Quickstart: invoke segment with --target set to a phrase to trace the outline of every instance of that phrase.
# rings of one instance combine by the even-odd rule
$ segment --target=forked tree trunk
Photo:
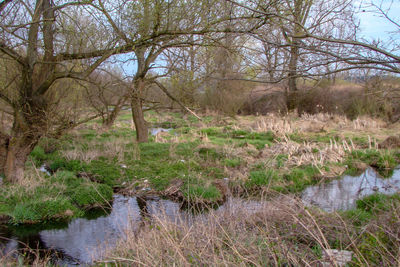
[[[109,130],[113,125],[115,121],[121,110],[122,106],[115,106],[113,110],[109,113],[103,121],[102,126],[104,130]]]
[[[140,78],[138,78],[135,82],[134,91],[135,89],[135,91],[132,97],[131,95],[131,104],[132,114],[136,130],[136,134],[137,140],[140,143],[148,142],[148,129],[147,124],[144,118],[144,114],[142,106],[141,92],[144,90],[144,81]]]

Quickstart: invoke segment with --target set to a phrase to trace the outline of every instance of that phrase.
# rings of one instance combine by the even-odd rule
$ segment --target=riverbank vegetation
[[[344,174],[357,174],[372,166],[383,175],[390,176],[391,172],[399,163],[400,155],[395,138],[385,146],[385,140],[398,132],[398,124],[388,125],[379,119],[362,118],[352,121],[343,116],[323,114],[297,116],[290,114],[282,117],[277,115],[228,117],[221,115],[205,115],[203,121],[180,113],[159,113],[149,112],[146,119],[153,124],[155,134],[149,143],[133,143],[134,135],[130,123],[123,112],[111,130],[105,132],[97,122],[89,123],[71,132],[60,140],[43,139],[30,155],[26,180],[17,184],[4,182],[0,194],[1,215],[11,223],[36,223],[51,220],[61,220],[82,215],[85,211],[94,207],[106,207],[114,192],[133,195],[142,194],[156,194],[186,202],[220,203],[230,194],[247,198],[252,196],[273,195],[273,192],[299,194],[309,185],[327,182]],[[173,194],[169,194],[169,188],[177,183],[179,187]]]

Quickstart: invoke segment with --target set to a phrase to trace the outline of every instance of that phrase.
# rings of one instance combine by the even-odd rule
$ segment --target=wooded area
[[[400,70],[399,42],[395,37],[387,43],[377,40],[370,41],[360,38],[357,14],[361,9],[350,0],[281,0],[259,1],[207,0],[150,0],[128,1],[89,0],[75,1],[50,0],[22,1],[3,0],[0,4],[0,108],[2,119],[0,134],[0,171],[12,183],[23,179],[24,167],[28,157],[41,138],[48,136],[58,138],[71,129],[92,119],[101,117],[105,128],[109,128],[120,110],[126,106],[131,108],[138,142],[148,142],[148,129],[144,116],[144,110],[164,107],[172,101],[187,112],[195,113],[198,108],[213,109],[233,115],[243,111],[244,95],[256,86],[275,85],[284,90],[286,111],[298,108],[300,86],[320,84],[322,80],[332,83],[339,77],[398,77]],[[378,2],[372,1],[361,7],[384,18],[397,27],[396,35],[400,33],[400,25]],[[383,95],[399,99],[386,90]]]

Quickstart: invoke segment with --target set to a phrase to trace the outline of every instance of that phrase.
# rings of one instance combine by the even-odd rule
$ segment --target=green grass
[[[201,183],[197,184],[196,183],[194,184],[189,182],[182,186],[182,190],[185,198],[189,201],[195,202],[208,201],[215,201],[221,198],[221,194],[217,188],[213,185],[205,185]]]
[[[273,170],[270,169],[266,171],[261,170],[257,171],[254,171],[250,172],[249,180],[248,182],[248,186],[266,186],[270,184],[274,181],[277,181],[279,178],[277,173]]]
[[[14,185],[11,191],[4,187],[0,188],[0,213],[5,214],[11,217],[11,222],[15,224],[26,223],[36,223],[55,220],[64,220],[73,217],[82,216],[86,210],[94,206],[108,206],[108,201],[112,200],[112,189],[109,185],[95,183],[82,178],[76,177],[72,172],[64,171],[59,171],[53,176],[49,178],[42,184],[32,189],[20,186]]]
[[[344,163],[348,168],[345,174],[353,175],[357,175],[359,171],[357,168],[357,163],[362,162],[368,165],[376,168],[380,174],[384,177],[390,177],[394,168],[399,164],[399,156],[397,152],[390,150],[363,149],[365,150],[356,150],[351,152],[347,157]]]
[[[235,168],[233,167],[238,167],[240,166],[242,162],[240,158],[227,158],[224,160],[224,164],[225,166]]]
[[[167,188],[173,180],[180,179],[186,184],[181,188],[187,199],[202,199],[210,201],[218,199],[220,192],[211,184],[214,180],[229,177],[232,185],[237,185],[256,194],[267,188],[284,193],[299,193],[307,187],[321,181],[319,170],[329,171],[330,163],[317,167],[309,165],[288,166],[288,155],[284,154],[275,155],[271,158],[263,158],[262,150],[279,142],[280,138],[271,132],[258,132],[240,128],[234,119],[221,119],[211,116],[204,117],[201,125],[195,117],[176,113],[161,114],[151,111],[146,113],[146,117],[152,127],[174,128],[179,143],[156,143],[152,136],[149,143],[134,144],[135,132],[129,128],[130,123],[123,123],[106,132],[96,130],[91,123],[84,128],[65,135],[59,140],[48,138],[42,139],[29,156],[35,167],[47,163],[56,174],[50,177],[46,176],[46,181],[32,192],[23,188],[12,187],[12,192],[6,192],[11,188],[7,184],[1,189],[0,204],[0,214],[9,214],[15,222],[62,219],[68,209],[74,212],[72,216],[80,216],[91,207],[103,205],[112,198],[112,187],[121,187],[123,183],[139,186],[146,185],[157,191],[161,191]],[[361,162],[374,166],[381,172],[390,172],[399,162],[400,152],[388,150],[360,149],[347,153],[346,161],[332,164],[337,165],[348,165],[347,173],[357,172],[357,164]],[[325,133],[312,133],[296,131],[288,135],[290,139],[297,142],[311,142],[325,145],[332,140],[340,141],[338,132],[333,130]],[[67,159],[64,151],[77,151],[83,154],[96,150],[99,154],[93,160]],[[115,155],[100,152],[108,152],[110,142],[123,143],[122,151]],[[33,212],[42,201],[49,209],[44,208],[48,216],[39,213],[34,216]],[[354,133],[351,137],[355,144],[366,144],[365,136],[359,136]],[[118,121],[123,122],[131,119],[130,111],[123,111]],[[314,148],[312,153],[318,153],[320,149]],[[76,176],[83,173],[90,178]],[[361,218],[366,211],[359,211]],[[122,168],[119,164],[124,164],[127,168]],[[251,116],[250,121],[258,118]],[[22,212],[26,208],[26,215]]]

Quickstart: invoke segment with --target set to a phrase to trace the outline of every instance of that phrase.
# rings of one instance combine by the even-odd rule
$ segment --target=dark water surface
[[[56,264],[65,265],[90,264],[93,260],[102,258],[104,252],[107,247],[114,247],[118,239],[123,238],[127,230],[131,231],[139,229],[140,222],[145,218],[154,215],[164,215],[171,219],[179,218],[183,213],[180,209],[179,203],[157,198],[145,201],[134,197],[126,197],[115,194],[111,212],[110,213],[100,212],[100,216],[95,214],[92,218],[77,218],[68,223],[36,226],[26,226],[12,227],[0,229],[0,253],[4,255],[18,249],[22,249],[28,246],[33,249],[38,248],[43,250],[47,250],[51,249],[50,254],[57,253],[58,260]]]

